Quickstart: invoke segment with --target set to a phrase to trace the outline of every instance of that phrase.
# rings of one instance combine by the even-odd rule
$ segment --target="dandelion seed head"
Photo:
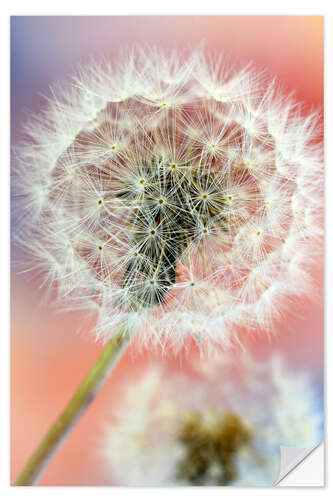
[[[158,48],[124,51],[113,61],[92,62],[90,67],[80,68],[72,79],[53,88],[42,113],[28,119],[24,126],[25,142],[17,149],[18,163],[16,181],[21,198],[20,213],[24,228],[18,242],[35,256],[35,267],[41,271],[44,281],[56,287],[59,300],[69,309],[103,310],[97,317],[96,335],[108,339],[121,324],[134,324],[133,333],[143,343],[170,343],[177,349],[192,337],[204,344],[228,346],[237,325],[270,327],[280,317],[282,304],[277,291],[283,289],[282,298],[301,294],[301,283],[321,235],[322,163],[318,115],[303,117],[301,107],[290,98],[279,95],[275,82],[267,84],[263,75],[248,67],[238,71],[229,67],[222,57],[214,58],[199,50],[184,58],[180,52],[163,53]],[[276,297],[269,306],[265,298],[273,290]],[[131,318],[137,315],[141,318],[136,324]],[[297,255],[297,261],[290,260],[292,254]],[[285,280],[290,271],[292,279]]]

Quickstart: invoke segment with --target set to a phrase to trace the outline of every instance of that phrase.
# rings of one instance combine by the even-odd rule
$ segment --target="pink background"
[[[71,71],[77,63],[87,61],[91,55],[112,54],[120,47],[134,42],[182,47],[195,46],[204,39],[207,49],[222,50],[240,65],[252,60],[258,69],[267,68],[272,76],[276,74],[287,92],[293,90],[297,99],[303,102],[308,110],[323,107],[323,17],[283,17],[13,17],[11,23],[11,80],[12,142],[18,137],[20,123],[24,118],[25,109],[38,111],[41,101],[40,94],[47,93],[49,85]],[[59,313],[41,301],[43,294],[33,276],[17,273],[17,265],[23,258],[18,248],[12,247],[12,280],[11,405],[12,481],[18,473],[50,425],[65,405],[101,350],[101,345],[95,344],[89,332],[83,315]],[[102,422],[106,411],[117,403],[121,389],[121,382],[129,374],[137,373],[149,359],[159,359],[159,353],[137,353],[131,348],[123,358],[91,407],[55,457],[40,483],[44,485],[94,485],[111,484],[111,479],[106,476],[97,451],[103,436]],[[323,348],[323,293],[316,302],[303,301],[293,304],[293,314],[287,316],[273,335],[247,336],[248,347],[263,356],[275,349],[283,352],[292,366],[312,372],[318,391],[322,394]],[[320,261],[314,272],[320,291],[323,287],[323,266]],[[186,356],[175,360],[166,358],[163,362],[179,367],[187,366]],[[12,220],[12,233],[17,229],[14,214]]]

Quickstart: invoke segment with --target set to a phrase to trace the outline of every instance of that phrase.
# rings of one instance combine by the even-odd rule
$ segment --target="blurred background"
[[[42,95],[47,94],[50,85],[72,71],[78,63],[88,61],[91,56],[112,55],[121,47],[134,43],[155,44],[164,47],[194,47],[204,40],[206,50],[223,51],[240,67],[251,60],[258,69],[266,68],[271,76],[276,75],[287,93],[293,91],[296,99],[303,102],[307,111],[323,108],[323,18],[314,16],[177,17],[11,17],[11,138],[14,145],[20,135],[20,125],[29,111],[38,111],[42,104]],[[18,272],[24,258],[19,249],[12,245],[11,372],[11,472],[13,481],[55,418],[63,408],[97,357],[103,346],[94,342],[84,316],[77,313],[59,313],[43,301],[43,292],[32,275]],[[184,369],[194,350],[182,354],[177,359],[158,353],[137,352],[131,347],[121,360],[112,376],[103,387],[96,400],[57,454],[41,481],[40,485],[103,485],[112,483],[112,478],[106,477],[98,451],[103,435],[103,418],[121,395],[121,385],[128,375],[138,373],[149,360],[158,360],[176,369]],[[320,397],[322,397],[323,371],[323,292],[316,302],[300,301],[294,304],[293,314],[286,316],[274,335],[246,336],[246,346],[262,358],[277,350],[283,353],[291,366],[311,373]],[[315,271],[319,289],[323,291],[323,266],[321,262]],[[12,218],[12,236],[16,231],[15,214]]]

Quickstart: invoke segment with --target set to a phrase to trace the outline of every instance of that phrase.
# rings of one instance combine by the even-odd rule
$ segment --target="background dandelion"
[[[319,399],[307,374],[291,372],[280,357],[276,355],[264,363],[246,356],[239,356],[236,363],[230,362],[230,357],[222,357],[207,361],[193,361],[192,373],[187,375],[169,372],[152,365],[147,367],[135,382],[129,378],[122,391],[121,401],[118,408],[110,411],[111,424],[105,416],[105,430],[100,446],[101,460],[112,484],[131,486],[272,486],[278,479],[280,463],[280,445],[302,447],[316,446],[322,439],[322,416]]]
[[[26,334],[20,337],[20,350],[26,345],[29,349],[29,357],[22,351],[21,363],[13,365],[15,380],[14,388],[18,388],[24,384],[28,383],[28,386],[24,385],[24,392],[27,396],[27,401],[32,400],[29,391],[29,386],[39,387],[36,383],[40,379],[42,394],[45,382],[45,390],[44,394],[48,393],[48,389],[52,387],[53,399],[46,408],[44,402],[40,405],[45,409],[36,406],[35,410],[30,408],[29,403],[29,412],[36,411],[36,414],[32,417],[31,428],[33,429],[36,422],[49,410],[49,414],[44,423],[39,423],[36,428],[38,435],[34,438],[32,433],[22,439],[19,433],[19,429],[15,423],[20,421],[14,419],[14,426],[16,438],[14,442],[27,446],[26,450],[18,460],[18,467],[23,464],[24,460],[36,443],[43,432],[43,424],[45,430],[48,425],[47,420],[50,421],[63,405],[63,403],[73,391],[83,374],[87,370],[83,366],[87,367],[96,356],[97,348],[83,337],[75,340],[65,333],[73,331],[73,326],[81,321],[78,315],[72,315],[65,319],[59,317],[55,318],[57,322],[57,327],[50,324],[49,317],[55,314],[49,311],[45,317],[45,327],[42,326],[43,315],[38,313],[35,324],[32,318],[34,309],[29,306],[28,311],[26,308],[27,299],[32,300],[30,289],[28,294],[24,292],[24,288],[20,288],[22,291],[20,296],[25,297],[25,302],[17,302],[19,307],[23,307],[23,311],[20,309],[16,309],[20,318],[19,323],[14,322],[13,326],[21,324],[23,319],[22,330]],[[223,26],[225,48],[228,50],[229,42],[232,43],[231,50],[235,50],[246,61],[253,58],[264,66],[271,68],[273,73],[278,73],[281,78],[289,84],[289,88],[295,88],[297,93],[297,98],[305,100],[310,103],[319,104],[321,97],[320,77],[321,73],[317,71],[317,63],[320,65],[321,58],[320,49],[317,53],[315,46],[309,47],[307,51],[304,51],[304,41],[301,36],[303,23],[302,18],[296,18],[289,22],[286,18],[283,22],[283,28],[281,32],[281,24],[277,24],[283,20],[272,20],[271,25],[267,24],[267,19],[262,21],[259,27],[252,23],[261,21],[251,20],[251,26],[246,24],[246,21],[242,19],[232,21],[238,23],[238,30],[242,30],[244,36],[248,29],[257,32],[259,28],[262,33],[269,32],[268,38],[271,42],[270,49],[272,51],[267,53],[267,58],[263,51],[255,52],[255,36],[251,36],[251,32],[246,38],[247,42],[242,45],[239,38],[236,46],[231,34],[234,30],[230,18]],[[310,311],[305,304],[301,308],[307,316],[307,321],[297,320],[288,318],[288,329],[287,336],[283,337],[288,340],[288,346],[289,354],[300,362],[302,357],[308,361],[313,366],[317,366],[315,361],[319,358],[313,355],[313,348],[317,348],[319,356],[320,346],[318,335],[315,346],[310,333],[310,329],[315,332],[320,324],[321,312],[314,312],[314,315],[309,317]],[[76,475],[74,481],[80,481],[80,468],[76,472],[69,468],[65,468],[59,476],[58,480],[56,471],[63,468],[68,456],[72,462],[78,459],[74,456],[78,444],[83,445],[81,440],[73,435],[65,449],[56,460],[45,480],[47,482],[50,473],[51,481],[56,482],[59,480],[63,485],[67,481],[71,482],[72,474]],[[193,20],[189,21],[185,20],[179,32],[184,34],[184,29],[191,26],[191,30],[188,34],[196,32],[199,40],[203,34],[208,36],[210,32],[214,38],[215,25],[221,38],[221,25],[224,21],[221,17],[216,25],[212,18],[209,26],[209,30],[199,29],[193,31],[192,26]],[[65,384],[58,384],[59,377],[57,375],[56,380],[46,380],[46,375],[53,366],[56,371],[59,367],[56,360],[59,359],[59,349],[61,349],[60,359],[64,359],[61,370],[64,375]],[[28,379],[26,369],[24,372],[24,379],[20,375],[20,371],[23,367],[29,365],[31,359],[34,359],[33,368],[29,366],[29,372],[32,378],[36,367],[40,366],[43,372],[43,377],[38,377],[34,380]],[[24,103],[29,106],[29,96],[35,95],[38,90],[43,89],[43,80],[39,78],[38,85],[37,82],[35,88],[30,94],[26,85],[25,90]],[[18,109],[21,109],[20,98],[20,87],[16,86],[15,99],[13,107],[14,117],[18,116]],[[86,424],[82,424],[79,428],[79,434],[81,428],[85,429],[84,434],[92,432],[95,409]],[[309,24],[304,24],[305,30],[307,34],[311,31],[314,36],[310,38],[314,44],[317,39],[315,33],[318,33],[314,17],[313,20],[312,29]],[[77,356],[77,362],[75,362],[75,370],[72,364],[68,372],[65,367],[65,361],[67,354],[69,359],[73,360],[73,353],[72,349],[74,349]],[[69,53],[67,52],[65,58],[63,53],[59,59],[53,58],[55,64],[52,67],[54,70],[59,67],[57,61],[62,64],[68,64],[68,59]],[[161,36],[161,30],[156,20],[154,22],[154,29],[150,28],[148,31],[154,38],[154,30],[157,29],[159,40]],[[52,29],[58,25],[52,24],[47,26],[48,36],[47,40],[53,41]],[[50,75],[49,80],[45,87],[55,79],[63,74],[62,68],[59,73]],[[306,80],[297,80],[302,71],[311,75],[311,78]],[[19,19],[16,21],[20,27],[20,33],[24,34],[24,21]],[[126,370],[127,357],[120,368],[119,366],[119,376]],[[32,356],[35,351],[35,345],[38,352],[43,353],[39,361]],[[264,338],[255,344],[257,349],[264,347],[265,343]],[[286,41],[291,39],[293,43],[288,43],[288,49],[284,54],[282,50]],[[300,37],[300,54],[297,53],[298,48],[296,36],[296,32]],[[42,34],[42,30],[34,30],[35,35],[31,38],[31,42],[34,43],[34,36],[40,36],[37,34]],[[40,336],[36,337],[34,332],[43,327],[43,332]],[[24,312],[26,309],[30,319],[28,323],[24,318]],[[35,57],[32,51],[33,56],[33,60],[43,62],[43,57]],[[176,33],[174,30],[175,24],[181,21],[173,20],[173,37]],[[295,328],[303,333],[299,337],[294,332]],[[14,47],[17,55],[21,53],[16,49],[17,48],[17,38]],[[97,403],[96,413],[103,406]],[[29,49],[29,45],[26,44],[27,38],[25,36],[25,49]],[[116,34],[116,31],[107,29],[108,33]],[[59,325],[64,334],[59,336]],[[101,24],[98,29],[93,31],[101,33]],[[315,65],[316,67],[309,70],[309,64]],[[85,472],[92,470],[90,463]],[[29,333],[30,325],[31,325],[34,335]],[[163,23],[169,23],[168,18],[160,22]],[[50,333],[50,337],[44,335],[46,330]],[[214,46],[213,38],[208,45]],[[140,30],[133,35],[138,38]],[[275,50],[274,45],[275,41],[279,49]],[[297,29],[296,29],[292,22],[297,22]],[[61,398],[59,391],[65,391]],[[68,22],[59,20],[58,27],[63,22]],[[19,408],[16,403],[14,398],[14,407]],[[52,345],[52,353],[49,348],[50,342]],[[21,416],[27,413],[20,410]],[[98,40],[103,44],[103,37]],[[52,68],[45,66],[44,69],[48,68],[47,72]],[[29,22],[27,21],[26,27],[29,29]],[[229,38],[228,32],[229,27],[231,29]],[[37,43],[39,48],[44,44]],[[147,29],[145,29],[145,37],[147,37]],[[22,429],[26,428],[26,420]],[[132,21],[128,19],[129,27]],[[137,21],[135,21],[136,26],[140,26]],[[82,361],[82,367],[80,372],[80,370],[81,359]],[[29,79],[25,79],[26,83],[29,83]],[[296,65],[303,65],[303,71],[301,67]],[[15,349],[16,342],[12,345]],[[19,63],[19,55],[16,59]],[[36,69],[34,69],[34,75],[36,75]],[[89,458],[89,452],[85,455]],[[35,344],[30,342],[34,339]],[[21,403],[25,400],[20,398]],[[119,38],[119,43],[123,42]],[[312,309],[312,311],[317,311],[317,309]],[[297,346],[297,351],[293,348]],[[31,23],[35,22],[32,18]],[[207,22],[204,18],[203,23]],[[145,23],[150,22],[146,19]],[[128,28],[125,32],[129,33]],[[83,44],[81,49],[84,50]],[[73,55],[74,59],[77,55]],[[309,56],[309,60],[305,59]],[[61,338],[61,342],[57,341]]]

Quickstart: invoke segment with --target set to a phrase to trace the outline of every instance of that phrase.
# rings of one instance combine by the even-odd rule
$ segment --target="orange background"
[[[272,76],[277,76],[286,92],[294,91],[296,98],[304,103],[307,109],[323,108],[323,17],[264,17],[13,17],[11,25],[11,82],[12,140],[14,144],[19,134],[19,126],[24,117],[24,107],[37,112],[42,98],[37,93],[47,93],[48,86],[72,70],[79,61],[84,63],[91,55],[112,54],[120,47],[134,42],[183,47],[195,46],[204,39],[206,48],[224,52],[233,60],[241,65],[252,60],[258,69],[267,68]],[[13,480],[55,418],[63,408],[94,361],[101,349],[89,334],[84,315],[59,313],[52,308],[52,304],[41,303],[43,292],[32,275],[16,273],[24,258],[14,245],[12,254],[13,270],[12,275],[11,410],[11,459]],[[132,347],[121,360],[112,376],[101,390],[97,398],[57,454],[41,481],[41,485],[93,485],[112,484],[112,479],[106,475],[97,451],[104,436],[102,422],[112,405],[116,405],[121,393],[121,382],[129,375],[139,372],[149,359],[159,359],[159,353],[136,353]],[[263,356],[274,349],[283,352],[292,365],[312,372],[319,391],[322,392],[323,352],[323,294],[319,292],[319,299],[314,304],[307,301],[295,303],[292,314],[288,315],[273,336],[264,335],[247,337],[246,341],[249,348]],[[163,362],[179,368],[186,367],[187,359],[183,355],[178,360],[164,358]],[[321,291],[323,286],[323,270],[320,262],[318,268],[314,272]],[[16,219],[12,216],[12,233],[16,231]]]

